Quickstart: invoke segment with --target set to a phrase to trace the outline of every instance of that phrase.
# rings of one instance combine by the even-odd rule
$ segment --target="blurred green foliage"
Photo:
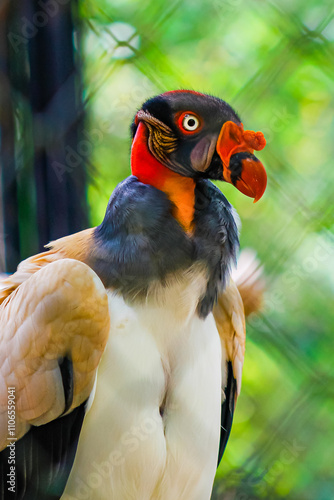
[[[264,266],[267,283],[266,303],[263,312],[249,322],[242,392],[238,402],[230,441],[218,471],[213,498],[231,500],[261,499],[330,500],[334,498],[334,376],[333,297],[334,279],[332,233],[333,224],[334,90],[334,8],[332,0],[249,0],[177,1],[154,0],[134,1],[87,0],[80,5],[83,24],[82,46],[85,58],[85,96],[89,118],[86,135],[92,147],[92,175],[88,193],[92,224],[100,224],[109,197],[116,184],[129,174],[130,124],[133,116],[146,98],[163,91],[180,88],[190,88],[219,96],[236,108],[247,128],[264,131],[268,145],[259,155],[268,172],[268,187],[264,197],[256,206],[230,185],[219,185],[242,218],[241,246],[254,248]]]

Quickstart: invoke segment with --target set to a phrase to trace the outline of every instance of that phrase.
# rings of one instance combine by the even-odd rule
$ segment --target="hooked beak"
[[[247,196],[254,198],[254,203],[258,201],[262,196],[266,188],[267,182],[267,175],[263,165],[253,154],[254,150],[258,151],[263,149],[266,145],[266,141],[262,132],[245,131],[242,124],[238,125],[231,121],[227,121],[223,126],[221,130],[217,141],[216,148],[217,152],[221,159],[223,164],[223,179],[235,185],[237,189]]]

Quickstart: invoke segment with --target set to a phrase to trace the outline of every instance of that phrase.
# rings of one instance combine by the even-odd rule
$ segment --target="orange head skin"
[[[231,183],[244,194],[253,198],[255,202],[259,200],[265,191],[267,180],[266,172],[262,164],[253,153],[264,148],[266,143],[263,133],[245,130],[238,116],[230,106],[220,99],[193,91],[178,90],[169,92],[148,100],[137,114],[132,125],[133,139],[131,158],[132,173],[143,183],[149,184],[166,193],[175,206],[175,217],[187,232],[191,232],[195,210],[195,190],[197,179],[204,178],[221,180]]]

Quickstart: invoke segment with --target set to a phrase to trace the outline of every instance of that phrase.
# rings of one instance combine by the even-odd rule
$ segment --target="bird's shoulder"
[[[0,305],[5,302],[18,287],[38,271],[49,264],[67,258],[77,260],[87,264],[88,256],[90,254],[93,238],[93,227],[59,239],[49,243],[47,246],[48,250],[44,252],[34,255],[24,260],[19,264],[16,272],[0,281]]]

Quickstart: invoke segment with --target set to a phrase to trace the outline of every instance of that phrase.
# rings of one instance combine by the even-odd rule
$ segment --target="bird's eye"
[[[195,114],[193,112],[185,111],[177,115],[177,124],[181,131],[185,134],[191,134],[198,131],[198,130],[202,128],[202,122],[200,118]]]
[[[198,118],[194,115],[190,114],[185,114],[182,121],[182,126],[185,130],[190,131],[194,131],[199,128],[200,123]]]

